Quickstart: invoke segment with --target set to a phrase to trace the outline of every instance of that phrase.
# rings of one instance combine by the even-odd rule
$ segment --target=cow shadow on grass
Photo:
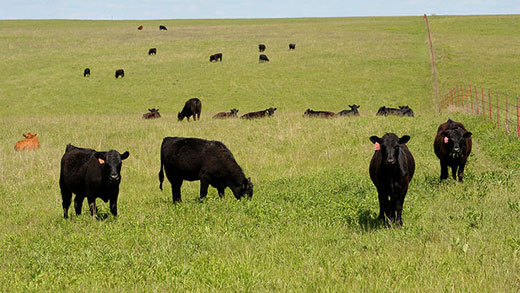
[[[357,213],[358,217],[358,223],[361,227],[363,230],[367,231],[379,229],[388,227],[383,221],[379,219],[377,214],[373,213],[371,210],[367,209],[359,209]]]

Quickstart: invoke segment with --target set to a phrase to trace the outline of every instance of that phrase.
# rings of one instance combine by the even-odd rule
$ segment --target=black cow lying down
[[[89,205],[90,215],[95,216],[97,212],[95,201],[96,198],[100,198],[105,202],[110,201],[110,210],[113,215],[117,217],[117,201],[121,177],[120,173],[123,160],[129,157],[129,152],[127,151],[122,154],[114,150],[106,152],[98,152],[92,149],[76,147],[68,143],[65,154],[62,156],[60,176],[59,182],[62,196],[62,202],[64,218],[68,218],[68,210],[71,203],[72,193],[76,194],[74,201],[75,210],[77,215],[81,215],[82,204],[85,197],[87,198]]]
[[[242,119],[249,119],[262,118],[267,116],[269,117],[273,116],[275,111],[278,108],[273,108],[271,107],[267,109],[261,111],[251,112],[245,114],[240,117]]]
[[[395,115],[399,116],[403,116],[414,117],[414,113],[412,109],[408,106],[399,106],[399,108],[394,108],[383,106],[379,108],[377,113],[376,114],[376,115],[381,116]]]
[[[343,110],[338,113],[338,115],[343,116],[359,116],[359,113],[358,108],[361,106],[359,105],[353,104],[348,106],[352,109],[348,110]]]
[[[222,143],[218,141],[211,141],[195,138],[171,137],[164,137],[161,147],[161,168],[159,174],[160,188],[162,191],[162,184],[164,180],[163,168],[172,186],[172,198],[174,203],[181,201],[181,186],[184,180],[193,181],[200,180],[200,198],[203,199],[206,197],[209,185],[216,188],[220,197],[223,198],[226,186],[231,189],[236,199],[239,199],[246,194],[250,200],[253,194],[253,184],[250,178],[246,178],[241,168],[236,162],[230,150]]]
[[[371,136],[370,140],[375,146],[375,151],[370,163],[369,171],[371,179],[377,189],[380,207],[379,218],[382,219],[387,218],[398,226],[402,226],[402,221],[401,217],[404,201],[408,188],[410,182],[414,174],[415,168],[415,162],[413,157],[406,144],[409,140],[411,136],[406,135],[399,137],[392,133],[388,133],[380,138],[376,136]]]
[[[308,109],[304,112],[303,117],[312,117],[327,118],[331,118],[335,116],[336,114],[332,112],[328,111],[316,111],[309,109]]]

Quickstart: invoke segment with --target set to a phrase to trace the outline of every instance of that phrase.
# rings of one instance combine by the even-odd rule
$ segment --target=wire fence
[[[487,89],[468,84],[464,84],[453,87],[440,101],[440,108],[445,109],[451,106],[461,108],[467,112],[488,118],[495,123],[498,129],[504,127],[506,134],[516,134],[520,140],[520,108],[519,97],[491,89]]]

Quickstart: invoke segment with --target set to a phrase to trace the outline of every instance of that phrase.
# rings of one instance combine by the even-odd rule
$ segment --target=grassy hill
[[[474,291],[518,291],[520,287],[520,196],[519,192],[520,146],[516,137],[508,136],[484,120],[451,110],[436,114],[426,33],[422,17],[233,20],[93,21],[0,21],[0,159],[0,195],[4,204],[0,233],[0,291],[114,290],[121,291]],[[520,64],[519,16],[437,17],[430,17],[442,94],[458,83],[467,82],[512,93],[520,93],[515,73]],[[255,185],[253,200],[236,202],[229,189],[223,201],[211,187],[206,203],[198,203],[199,182],[185,182],[182,189],[183,204],[172,205],[169,182],[162,193],[158,187],[160,141],[166,136],[190,136],[223,141]],[[82,216],[63,220],[58,182],[60,161],[67,143],[103,150],[130,151],[130,156],[123,164],[117,219],[91,220],[85,203]],[[417,169],[404,205],[402,229],[386,229],[377,221],[378,195],[367,174],[373,146],[367,138],[387,132],[412,136],[408,145],[415,158]],[[448,117],[461,122],[473,133],[474,150],[469,160],[463,185],[450,180],[439,184],[439,162],[432,150],[435,131]],[[255,121],[230,120],[213,121],[211,115],[237,107],[240,114],[277,106],[274,118]],[[303,119],[305,108],[339,112],[354,103],[361,105],[361,118]],[[177,122],[176,115],[187,99],[198,96],[203,102],[201,122]],[[407,105],[414,109],[416,118],[375,117],[379,106]],[[14,145],[27,130],[38,134],[42,148],[34,152],[14,152]],[[163,118],[145,122],[140,116],[150,107],[159,108]],[[259,65],[257,44],[264,43],[271,62]],[[223,63],[209,63],[209,55],[222,51]],[[101,215],[109,213],[109,205],[97,200]],[[125,68],[125,79],[114,79],[114,70]],[[85,67],[91,67],[91,78],[81,76]],[[150,47],[157,47],[157,56],[147,56]],[[288,51],[288,43],[296,43],[296,51]],[[158,31],[159,24],[167,25],[169,31]]]

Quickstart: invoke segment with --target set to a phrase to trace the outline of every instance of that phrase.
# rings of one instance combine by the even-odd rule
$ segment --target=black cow
[[[326,111],[316,111],[309,109],[308,109],[304,112],[303,117],[312,117],[327,118],[331,118],[335,116],[336,114],[332,112]]]
[[[222,143],[218,141],[211,141],[195,138],[171,137],[164,137],[161,147],[161,168],[159,174],[160,187],[161,191],[164,179],[163,167],[169,181],[172,186],[172,198],[174,203],[181,201],[181,186],[184,180],[193,181],[200,180],[200,198],[203,199],[206,197],[209,185],[217,189],[220,198],[223,198],[226,186],[231,189],[236,199],[239,199],[246,194],[250,200],[253,194],[253,184],[250,178],[246,178],[242,170],[235,160],[229,149]]]
[[[371,179],[377,189],[380,207],[379,218],[384,219],[385,215],[391,222],[395,222],[399,226],[403,225],[401,217],[404,200],[408,189],[409,184],[414,174],[415,168],[415,162],[411,153],[405,144],[409,141],[410,137],[406,134],[400,138],[392,133],[386,133],[383,137],[371,136],[370,139],[375,146],[375,152],[371,160],[369,170]]]
[[[181,112],[178,112],[178,120],[181,121],[186,117],[187,117],[188,122],[191,115],[192,116],[194,120],[200,120],[201,109],[202,105],[200,100],[197,98],[194,98],[187,100]]]
[[[220,60],[221,62],[222,60],[222,53],[217,53],[210,56],[210,62],[215,61],[216,61],[216,62]]]
[[[289,43],[289,50],[295,50],[295,48],[296,44],[291,43],[290,45]]]
[[[157,51],[157,49],[155,48],[150,48],[148,54],[149,55],[156,55]]]
[[[231,109],[230,112],[220,112],[216,114],[211,118],[216,119],[234,118],[237,118],[237,114],[239,110],[237,109]]]
[[[84,71],[84,77],[90,76],[90,69],[89,68],[85,68]]]
[[[124,71],[123,69],[119,69],[115,71],[115,76],[116,80],[120,75],[122,79],[123,77],[124,79]]]
[[[259,57],[259,63],[264,62],[269,62],[269,60],[267,56],[263,54],[260,54]]]
[[[249,119],[262,118],[266,116],[270,117],[275,114],[274,113],[274,111],[278,108],[273,108],[271,107],[265,110],[254,112],[250,112],[245,114],[240,117],[242,119]]]
[[[161,117],[160,112],[159,114],[159,109],[151,108],[153,109],[148,109],[149,112],[142,115],[142,118],[145,119],[156,119]]]
[[[343,110],[338,113],[338,115],[343,116],[359,116],[358,107],[359,109],[360,105],[353,104],[348,106],[352,109],[348,110]]]
[[[405,116],[414,117],[414,114],[412,109],[408,106],[399,106],[399,108],[393,108],[382,106],[382,108],[381,106],[376,114],[376,115],[381,116],[395,115],[400,116]]]
[[[161,30],[167,30],[167,29],[164,25],[160,25],[159,28]]]
[[[119,190],[119,186],[121,179],[121,172],[122,161],[129,157],[129,152],[127,151],[122,154],[114,150],[106,152],[98,152],[92,149],[75,147],[69,143],[61,161],[61,169],[59,183],[61,189],[63,212],[64,218],[68,218],[68,210],[71,203],[72,193],[76,195],[74,201],[75,210],[77,215],[81,215],[82,204],[85,197],[87,198],[89,205],[90,215],[95,216],[97,212],[95,201],[96,198],[100,198],[105,202],[110,201],[110,210],[113,215],[117,217],[117,201]]]
[[[462,123],[447,119],[449,120],[439,126],[434,142],[434,149],[435,153],[440,160],[441,170],[440,180],[448,179],[448,167],[451,167],[452,171],[452,176],[456,181],[456,174],[460,183],[463,181],[464,170],[467,159],[471,152],[472,146],[472,133],[466,130]]]
[[[259,52],[264,52],[266,48],[267,47],[263,44],[259,44],[258,46],[259,50]]]

